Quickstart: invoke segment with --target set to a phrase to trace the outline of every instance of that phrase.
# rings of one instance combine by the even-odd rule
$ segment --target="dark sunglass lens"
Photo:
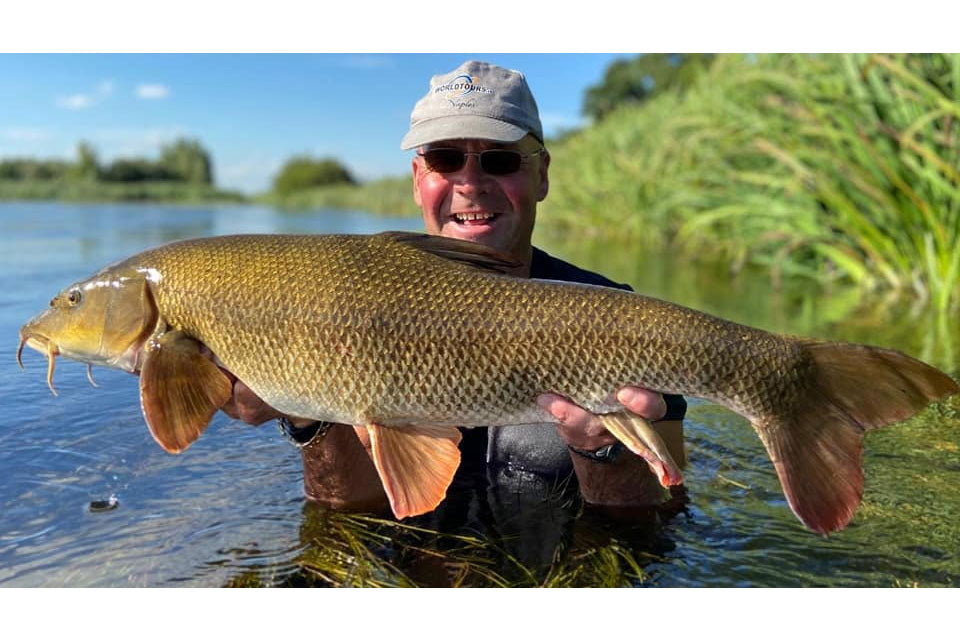
[[[510,174],[518,170],[522,161],[522,156],[517,152],[502,150],[490,150],[482,153],[480,158],[482,167],[487,174],[496,175],[503,175]]]
[[[442,173],[447,173],[459,171],[465,165],[465,158],[464,154],[461,150],[453,149],[435,149],[426,151],[423,155],[429,167],[433,170]]]

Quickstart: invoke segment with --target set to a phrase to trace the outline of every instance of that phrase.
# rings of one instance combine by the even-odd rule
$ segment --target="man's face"
[[[422,210],[426,231],[432,234],[478,242],[511,254],[522,260],[528,256],[535,219],[536,204],[545,198],[548,190],[548,176],[549,154],[543,153],[525,157],[518,171],[504,175],[491,175],[482,170],[479,156],[467,156],[465,165],[456,172],[442,173],[431,170],[422,157],[416,156],[413,161],[414,198]],[[542,147],[531,135],[516,143],[504,143],[475,139],[460,139],[432,143],[419,151],[435,148],[455,148],[467,152],[479,152],[490,149],[508,149],[531,155]]]

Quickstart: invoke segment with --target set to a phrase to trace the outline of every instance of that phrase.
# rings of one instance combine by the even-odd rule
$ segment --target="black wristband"
[[[582,457],[598,463],[612,463],[616,460],[624,446],[619,442],[616,443],[605,446],[593,451],[589,451],[576,448],[572,446],[567,446],[571,451]]]
[[[302,427],[297,427],[286,417],[281,417],[278,421],[278,425],[281,432],[287,439],[297,447],[302,448],[308,445],[318,438],[323,438],[327,433],[332,425],[328,422],[322,421],[317,421]]]

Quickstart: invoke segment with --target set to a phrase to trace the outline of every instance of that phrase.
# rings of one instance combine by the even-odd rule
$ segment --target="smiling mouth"
[[[459,224],[464,225],[481,225],[489,223],[499,217],[499,214],[494,212],[463,212],[461,213],[455,213],[451,215],[452,219]]]

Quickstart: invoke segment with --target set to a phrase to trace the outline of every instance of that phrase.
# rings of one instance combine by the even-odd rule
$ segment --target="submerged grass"
[[[639,242],[680,245],[692,255],[721,255],[737,267],[748,261],[768,266],[774,277],[796,273],[823,281],[847,279],[869,290],[884,288],[911,293],[945,310],[960,302],[960,80],[960,55],[844,55],[724,55],[683,94],[667,91],[639,107],[623,109],[553,149],[551,196],[543,208],[543,222],[588,234],[631,236]]]
[[[609,529],[593,520],[579,520],[571,538],[557,547],[550,564],[544,567],[518,559],[503,546],[501,538],[490,534],[447,533],[406,523],[366,515],[339,513],[308,504],[301,534],[303,550],[292,563],[294,570],[245,570],[230,580],[226,586],[237,588],[274,586],[321,587],[448,587],[636,587],[648,579],[642,565],[656,558],[635,552],[631,546],[612,535]]]

